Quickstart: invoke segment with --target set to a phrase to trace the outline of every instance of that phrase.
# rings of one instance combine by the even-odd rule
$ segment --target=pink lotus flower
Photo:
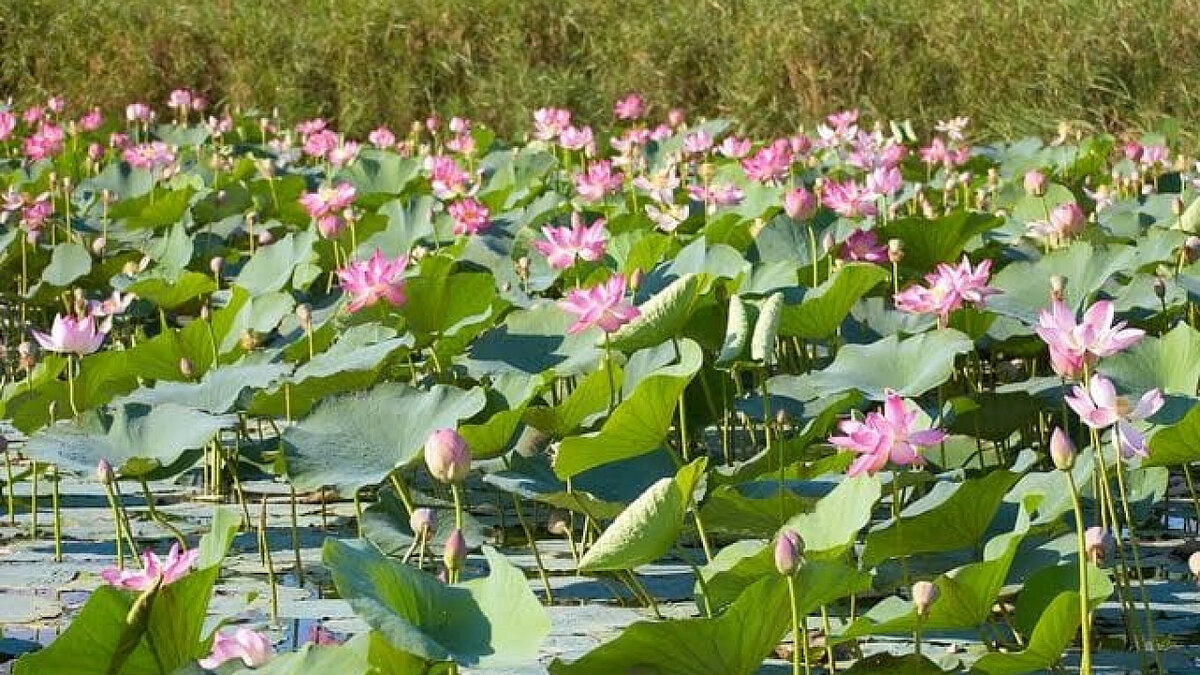
[[[473,198],[467,197],[448,205],[447,210],[454,222],[453,231],[454,235],[473,235],[486,230],[490,225],[489,220],[489,209]]]
[[[44,109],[40,106],[34,105],[24,111],[22,118],[25,123],[29,125],[32,125],[43,119],[45,115]]]
[[[296,125],[296,131],[303,136],[309,136],[326,129],[327,124],[326,120],[319,118],[315,118],[300,123]]]
[[[310,643],[320,646],[334,646],[343,644],[343,641],[337,638],[335,634],[319,624],[313,624],[309,629],[304,641]]]
[[[333,167],[341,167],[351,163],[357,157],[360,145],[356,142],[352,141],[347,141],[328,151],[326,158]]]
[[[614,114],[618,120],[633,120],[641,118],[645,111],[643,99],[636,93],[632,93],[614,103]]]
[[[707,210],[711,213],[718,207],[736,205],[744,199],[744,193],[741,189],[730,183],[714,183],[706,188],[700,185],[689,186],[688,191],[690,197],[695,200],[706,204]]]
[[[761,182],[784,178],[789,173],[793,157],[788,139],[778,139],[769,145],[762,148],[751,157],[741,161],[741,166],[749,179]]]
[[[53,96],[48,99],[46,104],[48,109],[56,115],[60,114],[64,111],[66,104],[65,98],[61,96]]]
[[[541,230],[546,239],[533,241],[533,247],[545,256],[551,266],[560,269],[567,269],[575,264],[576,259],[592,262],[602,259],[605,252],[604,219],[598,219],[588,227],[577,213],[572,213],[572,226],[553,227],[544,225]]]
[[[785,193],[784,198],[784,210],[787,215],[794,220],[801,221],[809,219],[816,213],[817,203],[813,194],[804,187],[798,187]]]
[[[568,333],[579,333],[593,326],[599,326],[605,333],[612,333],[626,323],[639,316],[640,312],[637,308],[623,300],[626,287],[625,278],[618,274],[611,277],[606,281],[587,289],[578,289],[570,291],[565,299],[558,302],[561,308],[577,316],[577,321],[568,329]]]
[[[189,89],[176,89],[171,91],[168,97],[167,102],[168,107],[173,108],[188,108],[192,105],[193,95]]]
[[[673,108],[668,111],[667,118],[667,122],[671,127],[676,128],[683,126],[686,121],[686,112],[681,108]]]
[[[856,218],[876,215],[877,209],[873,194],[859,185],[856,181],[850,179],[843,182],[831,181],[825,184],[822,194],[822,203],[840,216],[848,218]]]
[[[244,627],[238,627],[232,635],[218,632],[214,639],[211,655],[198,661],[201,667],[207,670],[214,670],[226,662],[239,658],[247,668],[256,668],[266,664],[274,654],[273,646],[265,635]]]
[[[63,132],[61,127],[42,121],[39,126],[38,131],[26,138],[23,149],[25,155],[32,161],[36,161],[57,155],[62,149]]]
[[[338,147],[339,141],[337,134],[330,130],[323,129],[303,137],[304,142],[302,148],[305,155],[315,158],[325,158]]]
[[[356,189],[348,183],[340,183],[336,186],[323,186],[316,192],[303,194],[299,200],[311,217],[317,221],[318,229],[321,235],[326,238],[335,237],[341,230],[344,223],[344,219],[356,196]]]
[[[1143,166],[1150,167],[1157,165],[1166,165],[1169,157],[1169,151],[1167,147],[1163,145],[1143,145],[1141,148],[1140,161]]]
[[[70,315],[56,314],[50,334],[47,334],[33,329],[32,334],[43,349],[54,352],[76,354],[81,356],[95,352],[99,349],[109,328],[103,323],[99,328],[91,315],[81,318]]]
[[[165,561],[160,559],[152,550],[147,549],[142,553],[143,568],[139,570],[121,570],[114,568],[106,569],[99,575],[112,586],[126,590],[144,591],[153,587],[161,576],[163,585],[169,585],[187,574],[196,561],[200,553],[199,549],[191,549],[186,552],[182,551],[179,544],[173,544]]]
[[[150,122],[154,117],[154,112],[147,104],[138,102],[127,105],[125,112],[127,121],[131,123],[136,122],[145,124]]]
[[[748,139],[740,139],[735,136],[729,136],[722,141],[717,150],[722,155],[731,159],[740,159],[746,156],[749,152],[751,148],[751,141]]]
[[[99,108],[94,108],[80,117],[79,124],[80,128],[86,132],[94,131],[100,127],[103,121],[103,116]]]
[[[845,241],[840,254],[841,259],[849,261],[862,261],[874,263],[882,263],[888,261],[887,246],[878,244],[875,232],[871,230],[855,229]]]
[[[133,167],[151,170],[169,167],[175,163],[176,156],[172,148],[161,141],[155,141],[148,143],[144,143],[125,149],[122,158]]]
[[[665,205],[661,208],[652,203],[647,203],[645,207],[646,214],[657,228],[667,233],[674,232],[689,216],[689,207],[685,204],[671,204]]]
[[[450,119],[448,126],[449,131],[455,134],[463,134],[468,132],[471,130],[472,124],[469,119],[462,117],[455,116]]]
[[[1083,320],[1077,323],[1073,312],[1061,301],[1055,301],[1050,308],[1042,311],[1039,315],[1035,331],[1049,347],[1052,368],[1060,376],[1073,379],[1079,377],[1085,368],[1094,366],[1099,358],[1110,356],[1131,346],[1141,340],[1145,333],[1139,329],[1126,328],[1126,322],[1113,323],[1115,312],[1113,304],[1107,300],[1095,302],[1084,314]]]
[[[1092,375],[1086,388],[1082,385],[1073,386],[1072,393],[1064,398],[1085,424],[1094,429],[1102,429],[1115,425],[1114,431],[1123,457],[1148,456],[1144,435],[1133,426],[1130,422],[1144,419],[1156,413],[1164,404],[1162,393],[1157,387],[1142,395],[1135,405],[1131,405],[1128,397],[1118,396],[1112,382],[1101,374]]]
[[[469,155],[474,152],[476,146],[474,136],[467,132],[463,132],[453,136],[446,141],[446,148],[450,151],[465,155]]]
[[[11,135],[17,124],[17,117],[9,111],[0,111],[0,141],[7,140]]]
[[[584,126],[580,128],[570,126],[561,131],[559,138],[560,145],[564,148],[570,150],[583,150],[589,148],[594,148],[594,139],[592,129],[588,126]]]
[[[667,169],[658,171],[651,175],[640,175],[633,179],[632,184],[637,188],[648,192],[651,199],[662,204],[672,204],[675,200],[675,191],[681,184],[675,167],[671,166]]]
[[[369,261],[356,260],[351,262],[344,268],[337,270],[341,288],[350,294],[352,298],[346,309],[351,313],[376,304],[381,298],[393,306],[400,306],[406,301],[404,272],[408,262],[408,256],[401,256],[394,260],[386,260],[378,248]]]
[[[571,111],[564,109],[548,107],[539,109],[534,112],[535,138],[546,141],[556,138],[571,125]]]
[[[939,264],[935,273],[926,275],[927,287],[915,285],[896,295],[894,299],[898,309],[911,313],[936,314],[944,320],[966,301],[980,307],[985,306],[987,296],[1001,292],[987,286],[990,273],[991,260],[985,260],[973,268],[965,255],[957,267],[944,263]]]
[[[1053,242],[1061,242],[1082,231],[1086,223],[1086,218],[1081,208],[1074,201],[1057,206],[1050,212],[1048,220],[1030,222],[1027,226],[1027,234],[1032,237]]]
[[[425,159],[425,168],[429,173],[432,190],[435,196],[443,200],[466,194],[470,177],[467,172],[460,168],[452,157],[436,155]]]
[[[374,146],[379,149],[386,149],[392,147],[396,142],[396,136],[387,126],[381,126],[371,131],[368,135],[368,141]]]
[[[903,180],[898,169],[894,167],[881,167],[874,169],[866,178],[866,190],[870,193],[877,195],[889,197],[899,191],[903,184]]]
[[[623,179],[621,173],[613,171],[611,162],[607,160],[601,160],[589,164],[584,172],[577,174],[574,180],[577,193],[584,200],[590,202],[599,201],[607,195],[620,187]]]
[[[702,154],[708,151],[713,145],[713,140],[711,136],[703,131],[696,131],[687,135],[684,140],[683,147],[684,152],[690,154]]]
[[[945,134],[952,140],[961,142],[964,138],[964,132],[969,123],[969,117],[963,116],[959,116],[947,121],[939,120],[935,125],[935,130]]]
[[[890,460],[894,466],[924,465],[925,460],[920,453],[921,448],[939,443],[946,437],[945,432],[937,429],[919,430],[913,428],[917,418],[916,411],[910,412],[906,410],[903,399],[893,391],[887,391],[882,413],[871,411],[863,421],[847,420],[841,422],[839,428],[844,435],[830,437],[829,442],[836,446],[847,449],[860,455],[851,465],[847,472],[848,477],[864,474],[872,475],[884,468]]]

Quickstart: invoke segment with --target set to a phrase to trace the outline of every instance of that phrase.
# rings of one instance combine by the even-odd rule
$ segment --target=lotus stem
[[[267,509],[268,501],[265,494],[261,501],[261,506],[258,531],[262,548],[270,593],[270,617],[272,626],[278,625],[278,591],[275,580],[275,574],[273,566],[273,561],[267,536]]]
[[[124,553],[122,543],[122,521],[120,511],[111,486],[111,485],[105,482],[104,487],[111,511],[114,523],[114,541],[115,545],[118,570],[124,570]],[[132,552],[136,555],[136,549]]]
[[[822,605],[820,609],[822,624],[822,628],[824,632],[824,640],[829,671],[831,673],[837,673],[835,648],[832,641],[831,623],[826,605]]]
[[[302,584],[304,573],[300,547],[300,540],[298,520],[297,495],[294,484],[288,480],[289,492],[291,534],[295,563],[295,572],[297,576],[297,580]]]
[[[4,451],[4,459],[6,475],[6,490],[8,521],[10,526],[15,526],[16,522],[15,513],[15,497],[14,476],[11,458],[11,451],[6,447]]]
[[[128,513],[124,507],[123,498],[119,483],[115,481],[111,484],[115,495],[113,504],[114,503],[120,515],[120,525],[124,528],[131,555],[142,565],[142,558],[138,554],[138,547],[134,537],[132,527],[129,518]]]
[[[151,490],[145,477],[139,477],[140,482],[146,501],[148,512],[151,518],[170,533],[179,543],[181,548],[186,551],[188,547],[186,540],[182,533],[167,520],[165,516],[158,511],[155,505],[155,499]]]
[[[75,382],[73,358],[69,354],[66,367],[67,371],[69,401],[73,415],[78,418],[79,414],[76,402],[75,389]]]
[[[1128,530],[1130,547],[1132,552],[1141,599],[1145,616],[1148,638],[1155,663],[1157,673],[1164,673],[1160,654],[1157,643],[1156,629],[1148,593],[1142,571],[1141,557],[1136,524],[1132,516],[1124,478],[1124,465],[1120,455],[1120,430],[1114,427],[1113,434],[1113,443],[1117,450],[1116,471],[1126,529]],[[1120,547],[1120,538],[1116,540]]]
[[[461,483],[452,483],[451,488],[455,509],[455,527],[460,530],[463,528],[463,515],[462,492]]]
[[[38,537],[38,507],[39,491],[38,464],[34,460],[31,464],[32,481],[31,486],[31,529],[30,527],[31,540],[37,541]]]
[[[1200,499],[1198,497],[1188,463],[1182,465],[1185,479],[1193,505],[1196,511],[1196,527],[1198,532],[1200,532]],[[7,454],[6,459],[7,462]]]
[[[543,585],[547,604],[552,604],[554,600],[547,572],[544,566],[535,538],[526,518],[521,502],[518,496],[513,493],[512,498],[516,515],[519,521],[538,569],[539,575]]]
[[[51,482],[52,492],[53,529],[55,556],[55,561],[61,563],[63,558],[62,549],[62,527],[60,505],[60,478],[55,465],[50,465],[49,469],[48,478]]]
[[[609,392],[608,415],[611,416],[617,404],[618,394],[615,383],[614,362],[610,335],[607,331],[604,333],[605,349],[605,370],[608,382]]]
[[[793,639],[792,661],[793,675],[801,675],[801,662],[803,662],[803,672],[807,675],[811,674],[811,669],[808,652],[807,626],[801,627],[798,609],[798,599],[794,575],[789,573],[786,577],[790,601],[791,615],[791,624]]]
[[[1081,650],[1080,675],[1091,675],[1092,671],[1091,644],[1091,617],[1089,597],[1088,572],[1088,559],[1085,532],[1083,510],[1077,487],[1071,470],[1063,471],[1066,478],[1072,501],[1076,528],[1078,555],[1081,633]]]

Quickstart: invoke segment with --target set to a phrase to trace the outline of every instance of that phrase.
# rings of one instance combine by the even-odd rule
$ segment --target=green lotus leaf
[[[383,481],[390,472],[418,458],[428,437],[436,429],[457,427],[459,421],[471,417],[484,407],[485,399],[484,390],[477,388],[468,391],[445,385],[436,385],[428,391],[415,389],[405,384],[388,382],[364,392],[358,392],[327,399],[317,406],[309,416],[284,431],[282,438],[287,454],[288,471],[298,490],[312,490],[328,484],[347,492]]]
[[[667,553],[676,542],[683,527],[696,485],[707,465],[706,458],[701,458],[681,468],[673,478],[660,479],[627,507],[605,530],[579,561],[579,571],[584,572],[630,569],[655,561]]]
[[[781,322],[784,304],[784,297],[782,293],[776,292],[766,298],[760,305],[758,314],[750,340],[750,356],[753,361],[763,362],[767,367],[775,362],[775,344]]]
[[[393,647],[428,661],[454,660],[461,664],[500,667],[526,663],[536,658],[538,647],[549,631],[550,622],[521,571],[492,549],[483,549],[491,572],[488,576],[455,585],[445,585],[429,574],[385,557],[370,546],[346,543],[330,538],[325,541],[323,560],[330,570],[340,596],[347,600],[359,616],[384,637]]]
[[[1183,322],[1161,337],[1147,336],[1132,347],[1105,359],[1098,365],[1098,370],[1115,381],[1118,385],[1139,396],[1144,392],[1157,387],[1165,394],[1176,394],[1188,397],[1195,397],[1200,383],[1200,332]]]
[[[860,298],[888,277],[888,272],[877,265],[856,263],[843,266],[821,285],[807,293],[799,304],[784,305],[779,331],[781,335],[798,337],[809,340],[824,339],[835,333],[854,305]]]
[[[884,400],[886,390],[891,389],[906,397],[916,397],[944,383],[952,375],[956,355],[969,352],[973,347],[971,340],[954,329],[941,329],[902,339],[893,334],[869,345],[846,345],[839,350],[832,364],[823,370],[807,376],[808,381],[820,395],[829,395],[856,389],[872,400]]]
[[[298,232],[290,232],[280,239],[266,246],[260,246],[239,272],[235,283],[246,290],[254,297],[283,289],[292,281],[300,282],[306,275],[304,270],[316,261],[317,255],[314,249],[317,237],[311,229]]]
[[[693,341],[685,339],[679,342],[680,358],[678,363],[663,368],[639,382],[635,390],[621,402],[597,433],[566,438],[561,442],[554,464],[555,473],[561,478],[567,478],[612,461],[629,458],[648,453],[660,447],[672,425],[675,409],[681,394],[702,365],[703,356],[699,346]]]
[[[75,242],[63,242],[54,247],[49,265],[44,268],[41,279],[44,283],[57,287],[66,287],[77,279],[86,275],[90,272],[92,265],[91,255],[83,245]]]
[[[1050,281],[1052,276],[1062,276],[1065,281],[1065,304],[1078,313],[1090,299],[1115,275],[1132,269],[1137,257],[1137,249],[1127,246],[1096,247],[1084,241],[1077,241],[1068,247],[1056,250],[1036,261],[1012,263],[993,275],[989,285],[1003,292],[988,298],[988,309],[993,312],[1019,319],[1029,324],[1035,323],[1039,312],[1050,306]]]
[[[705,275],[688,274],[680,277],[639,306],[640,315],[614,332],[609,339],[612,348],[627,352],[632,352],[656,345],[677,336],[693,311],[695,303],[707,279]]]
[[[934,219],[918,217],[909,217],[896,220],[877,230],[879,240],[900,239],[904,245],[904,256],[901,262],[902,269],[921,275],[931,271],[939,262],[958,262],[966,246],[978,235],[1000,226],[1003,221],[992,214],[959,210],[953,213]]]
[[[569,376],[587,373],[594,370],[604,351],[596,347],[597,330],[573,334],[565,333],[574,322],[573,316],[548,301],[542,301],[529,308],[510,312],[500,324],[481,335],[470,347],[467,367],[472,376],[495,375],[505,373],[521,373],[537,375],[549,371],[559,376]]]

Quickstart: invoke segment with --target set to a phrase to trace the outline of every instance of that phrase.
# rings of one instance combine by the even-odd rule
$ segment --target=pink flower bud
[[[804,550],[804,541],[794,530],[786,529],[780,533],[776,541],[774,555],[775,565],[780,574],[787,575],[794,573],[798,566]]]
[[[461,569],[467,555],[467,545],[461,529],[456,528],[450,535],[445,544],[443,552],[443,560],[447,569],[455,572]]]
[[[812,193],[802,187],[799,187],[786,193],[784,199],[784,209],[788,216],[795,220],[805,220],[813,216],[816,210],[816,201]]]
[[[1044,193],[1046,185],[1046,176],[1039,171],[1035,170],[1026,173],[1024,177],[1024,189],[1029,195],[1040,196]]]
[[[1113,545],[1113,541],[1109,532],[1104,528],[1098,526],[1094,526],[1085,530],[1085,548],[1088,559],[1094,564],[1099,565],[1103,563]]]
[[[1188,559],[1188,568],[1192,575],[1200,582],[1200,551],[1194,551]]]
[[[923,618],[928,616],[929,611],[934,602],[940,597],[940,589],[934,584],[927,581],[919,581],[914,584],[912,588],[912,601],[917,610],[918,615]]]
[[[1050,440],[1049,451],[1052,460],[1056,468],[1061,471],[1069,471],[1074,467],[1076,456],[1076,449],[1073,443],[1066,433],[1060,428],[1055,428]]]
[[[1051,224],[1056,231],[1064,235],[1072,235],[1077,233],[1084,227],[1086,219],[1082,210],[1075,202],[1068,202],[1055,207],[1051,212],[1049,218]]]
[[[415,536],[422,537],[428,537],[432,535],[436,528],[436,524],[433,512],[430,508],[421,507],[413,510],[410,516],[410,526]]]
[[[97,477],[100,482],[105,485],[111,485],[115,480],[115,473],[112,466],[107,460],[103,459],[98,461],[97,470]]]
[[[440,429],[432,432],[425,445],[424,456],[427,467],[435,479],[445,483],[458,483],[465,477],[470,469],[471,455],[466,441],[453,429]]]

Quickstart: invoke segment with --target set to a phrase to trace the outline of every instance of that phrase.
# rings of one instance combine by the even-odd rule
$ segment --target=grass
[[[567,104],[585,121],[607,120],[612,99],[632,89],[644,92],[659,112],[674,104],[707,116],[734,116],[755,133],[786,132],[840,107],[857,106],[877,116],[931,120],[967,113],[991,136],[1051,130],[1063,119],[1092,130],[1154,126],[1165,116],[1189,120],[1197,115],[1200,88],[1191,81],[1200,70],[1200,16],[1192,0],[938,0],[660,0],[655,4],[618,0],[194,0],[22,0],[0,14],[0,94],[24,102],[62,91],[73,102],[115,107],[140,98],[160,102],[174,86],[193,86],[215,100],[245,107],[278,108],[288,118],[316,115],[333,116],[341,127],[361,132],[382,121],[402,129],[432,109],[468,115],[511,135],[528,129],[530,110],[546,104]]]

